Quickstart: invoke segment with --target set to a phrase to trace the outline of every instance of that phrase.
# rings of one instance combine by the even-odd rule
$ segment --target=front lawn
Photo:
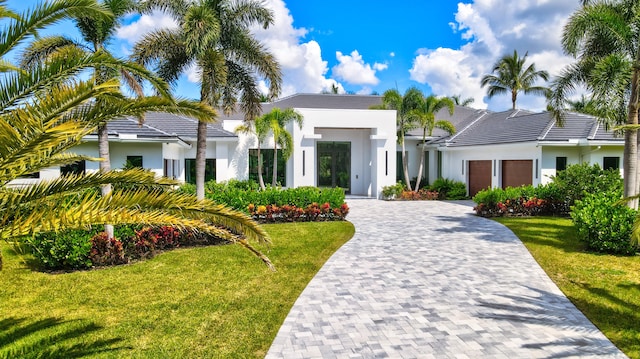
[[[4,258],[4,268],[0,273],[0,358],[60,357],[141,358],[243,358],[264,356],[291,307],[306,285],[329,257],[354,234],[354,228],[349,222],[334,222],[263,225],[275,243],[267,253],[279,272],[270,272],[261,261],[239,246],[231,245],[179,249],[161,254],[150,260],[127,265],[96,270],[57,274],[36,272],[26,266],[18,256],[4,243],[0,243]]]
[[[640,358],[640,256],[629,257],[599,254],[586,252],[584,244],[577,240],[574,228],[570,219],[553,217],[509,218],[496,218],[496,220],[511,229],[522,241],[540,265],[565,294],[612,342],[631,358]]]

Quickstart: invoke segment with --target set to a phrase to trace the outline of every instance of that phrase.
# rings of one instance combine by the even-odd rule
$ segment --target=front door
[[[317,151],[318,157],[317,164],[318,182],[317,180],[318,187],[340,187],[344,189],[346,193],[350,193],[350,160],[351,156],[350,149],[350,142],[317,142]]]

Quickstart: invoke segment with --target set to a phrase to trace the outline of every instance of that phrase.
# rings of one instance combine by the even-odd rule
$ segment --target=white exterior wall
[[[295,109],[304,116],[302,129],[292,122],[287,129],[292,135],[294,143],[294,151],[286,165],[287,187],[317,186],[317,142],[332,141],[351,143],[351,194],[378,197],[383,186],[395,184],[395,111],[328,109],[306,109]],[[234,172],[237,179],[248,179],[248,150],[257,148],[257,138],[239,133],[237,146],[230,153],[230,173]],[[226,121],[224,125],[225,130],[232,131],[243,123],[239,121]],[[272,137],[268,136],[261,145],[262,149],[274,149]]]
[[[532,171],[533,175],[532,184],[535,186],[542,183],[540,165],[542,162],[542,148],[530,143],[514,144],[483,146],[476,146],[445,148],[440,148],[443,152],[442,159],[442,177],[466,183],[468,183],[468,162],[475,160],[492,160],[492,187],[502,187],[502,180],[501,161],[506,160],[532,160]]]

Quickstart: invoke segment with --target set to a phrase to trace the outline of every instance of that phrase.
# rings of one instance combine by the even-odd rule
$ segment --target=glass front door
[[[317,146],[318,162],[317,160],[318,170],[318,187],[340,187],[344,189],[346,193],[350,193],[350,142],[318,142]]]

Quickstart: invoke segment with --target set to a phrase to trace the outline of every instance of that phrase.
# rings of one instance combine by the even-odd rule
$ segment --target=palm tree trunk
[[[422,145],[420,149],[421,154],[419,168],[414,192],[418,192],[421,181],[423,169],[424,158],[425,154],[424,152],[424,148],[426,141],[426,128],[423,132],[423,138]]]
[[[195,162],[196,178],[196,196],[198,200],[203,200],[205,197],[205,191],[204,187],[205,181],[206,157],[206,148],[207,128],[207,124],[204,122],[198,122],[197,133],[196,156]]]
[[[403,173],[406,187],[410,192],[411,188],[411,187],[408,170],[408,165],[406,155],[405,147],[404,134],[401,134],[401,151],[402,149],[401,157],[402,161]]]
[[[637,164],[638,158],[638,130],[634,128],[625,130],[624,165],[623,163],[624,179],[624,197],[630,197],[639,193],[638,172],[638,168]],[[638,82],[639,80],[640,70],[635,69],[633,73],[631,85],[631,94],[628,109],[627,125],[638,125],[638,109],[640,101],[639,96]],[[638,208],[638,199],[627,202],[629,207],[634,208]]]
[[[512,91],[512,110],[515,110],[516,108],[517,92],[514,88]]]
[[[98,126],[98,141],[99,157],[103,159],[99,164],[99,168],[100,172],[105,173],[111,170],[110,158],[109,143],[107,125],[106,123],[103,123]],[[106,184],[101,186],[101,193],[104,198],[112,193],[112,188],[111,184]],[[109,224],[105,224],[104,229],[109,239],[114,239],[114,229],[113,225]]]

